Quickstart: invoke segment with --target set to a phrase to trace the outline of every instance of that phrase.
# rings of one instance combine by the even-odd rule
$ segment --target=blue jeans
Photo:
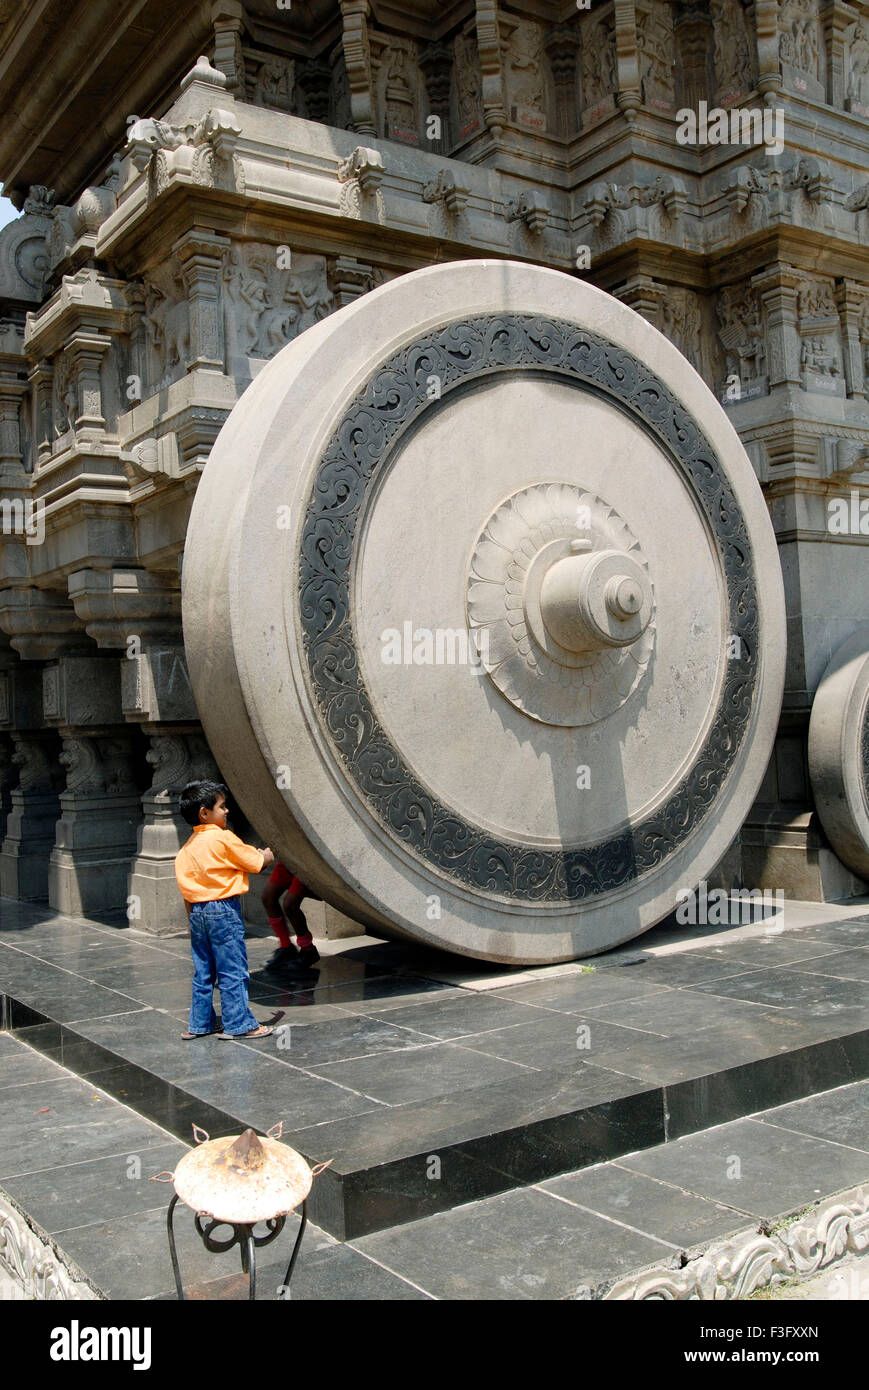
[[[203,1034],[214,1031],[217,1021],[213,1005],[213,990],[216,985],[220,989],[224,1032],[235,1034],[247,1033],[259,1026],[249,1007],[247,986],[249,974],[239,896],[229,898],[192,903],[190,914],[190,935],[194,969],[189,1027],[190,1033]]]

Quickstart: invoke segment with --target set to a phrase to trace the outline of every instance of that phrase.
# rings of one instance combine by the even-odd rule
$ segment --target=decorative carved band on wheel
[[[813,701],[809,732],[808,751],[810,776],[817,809],[824,829],[836,854],[858,876],[869,881],[869,628],[868,624],[859,627],[837,651],[824,673]]]
[[[184,566],[184,622],[191,675],[209,741],[249,817],[289,863],[328,900],[369,926],[498,961],[548,961],[599,951],[649,928],[713,867],[733,839],[755,795],[774,736],[783,679],[784,605],[774,537],[749,461],[719,406],[681,355],[631,310],[577,280],[531,266],[466,262],[402,276],[310,329],[268,365],[238,403],[212,452],[193,509]]]

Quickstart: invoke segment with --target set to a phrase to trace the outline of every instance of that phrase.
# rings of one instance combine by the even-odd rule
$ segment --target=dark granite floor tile
[[[53,985],[49,988],[39,983],[16,985],[12,991],[22,1002],[32,1004],[57,1022],[68,1023],[120,1015],[127,1017],[146,1008],[142,1003],[127,995],[101,987],[86,980],[70,976],[70,981],[62,985]]]
[[[807,973],[836,978],[860,981],[869,984],[869,947],[857,947],[794,964],[791,968],[798,973]],[[864,992],[869,1000],[869,991]]]
[[[838,980],[827,976],[811,975],[783,967],[695,986],[696,994],[717,995],[719,1006],[726,999],[770,1006],[797,1008],[803,1016],[834,1015],[849,1008],[866,1006],[867,1000],[866,984],[858,980]]]
[[[187,1146],[157,1131],[154,1144],[139,1152],[132,1146],[128,1152],[28,1174],[21,1177],[4,1179],[4,1188],[28,1215],[50,1234],[113,1219],[153,1208],[163,1192],[168,1203],[172,1188],[156,1186],[150,1179],[164,1170],[172,1171],[177,1162],[187,1150]]]
[[[382,1056],[310,1067],[314,1074],[341,1084],[391,1106],[401,1105],[452,1092],[467,1092],[504,1079],[511,1074],[527,1075],[527,1070],[515,1064],[466,1050],[449,1043],[435,1043],[402,1054],[402,1066],[387,1066]]]
[[[391,972],[348,959],[341,955],[324,955],[309,973],[289,982],[291,987],[298,985],[299,989],[318,988],[322,989],[383,978]],[[262,954],[261,961],[251,957],[251,973],[263,984],[275,978],[262,967],[277,944],[274,940],[269,943],[270,948]]]
[[[344,1015],[333,1021],[324,1021],[316,1028],[295,1026],[295,1014],[278,1025],[274,1055],[280,1060],[305,1068],[352,1059],[366,1058],[378,1054],[418,1049],[421,1041],[418,1034],[402,1027],[396,1027],[377,1018]],[[242,1042],[239,1046],[262,1049],[262,1044]],[[401,1066],[396,1058],[391,1065]]]
[[[337,1120],[377,1109],[377,1100],[315,1073],[308,1073],[231,1043],[218,1043],[229,1055],[219,1054],[212,1060],[202,1057],[200,1067],[193,1066],[194,1058],[184,1075],[174,1078],[176,1084],[192,1096],[219,1107],[263,1132],[281,1120],[288,1131]]]
[[[648,1236],[664,1241],[685,1251],[745,1228],[746,1220],[743,1214],[636,1172],[622,1168],[616,1161],[552,1179],[539,1184],[543,1189],[600,1215],[625,1224]]]
[[[106,1018],[78,1023],[76,1031],[81,1037],[118,1056],[167,1079],[172,1079],[189,1069],[192,1048],[199,1053],[204,1049],[212,1050],[223,1045],[214,1037],[198,1039],[191,1042],[181,1041],[181,1029],[177,1021],[151,1008],[117,1018]]]
[[[119,1110],[109,1097],[96,1091],[93,1085],[71,1077],[69,1080],[45,1082],[37,1086],[13,1088],[3,1093],[3,1123],[0,1127],[0,1180],[49,1167],[83,1162],[107,1154],[138,1150],[156,1143],[154,1126],[126,1110]]]
[[[742,965],[747,970],[772,968],[835,953],[847,949],[841,942],[825,942],[814,939],[807,939],[802,931],[749,938],[716,947],[710,946],[703,949],[706,956],[728,966]],[[663,958],[667,961],[681,958],[681,955],[694,956],[693,952]]]
[[[833,943],[849,947],[869,944],[869,916],[849,919],[799,930],[801,940],[823,943]]]
[[[88,978],[105,987],[129,993],[139,987],[146,987],[176,981],[190,983],[193,968],[191,960],[155,956],[146,959],[140,956],[133,960],[92,969]]]
[[[360,983],[333,987],[327,995],[322,996],[325,1002],[332,1004],[349,1013],[382,1013],[396,1008],[409,1007],[419,1003],[441,1002],[451,998],[465,997],[467,992],[438,982],[407,975],[395,975]]]
[[[389,1012],[389,1024],[412,1028],[420,1037],[420,1042],[424,1037],[448,1040],[520,1023],[527,1023],[540,1016],[540,1012],[526,1005],[469,991],[460,991],[458,995],[447,999],[415,1004],[406,1008],[392,1008]]]
[[[672,1251],[665,1245],[535,1190],[507,1193],[397,1228],[361,1238],[353,1244],[439,1299],[480,1300],[569,1299],[582,1285],[589,1286],[643,1265],[670,1259]]]
[[[497,998],[570,1013],[582,1013],[605,1004],[629,1000],[637,1000],[666,992],[666,987],[656,982],[644,983],[641,970],[626,968],[620,969],[595,970],[592,974],[575,974],[497,989]]]
[[[651,1052],[660,1040],[658,1035],[605,1022],[592,1015],[582,1019],[579,1015],[540,1011],[542,1016],[534,1018],[529,1022],[462,1038],[460,1045],[465,1048],[536,1068],[558,1068],[575,1066],[578,1061],[591,1061],[607,1067],[610,1052],[634,1047]]]
[[[49,1059],[19,1043],[21,1051],[16,1055],[0,1053],[0,1092],[12,1087],[37,1084],[46,1081],[66,1079],[66,1074],[62,1068]],[[0,1102],[0,1113],[4,1103]]]
[[[775,1107],[754,1118],[768,1124],[836,1142],[860,1150],[869,1151],[869,1081],[860,1081],[783,1106]]]
[[[677,1036],[685,1039],[711,1028],[728,1026],[737,1020],[753,1020],[755,1014],[762,1012],[758,1004],[716,997],[713,992],[720,986],[724,988],[738,979],[751,979],[752,975],[733,979],[671,990],[665,994],[634,1001],[600,1005],[590,1016],[668,1036]]]
[[[276,1301],[280,1289],[282,1301],[294,1302],[327,1301],[428,1301],[430,1297],[405,1280],[385,1269],[375,1261],[349,1246],[334,1244],[318,1249],[309,1247],[310,1231],[308,1227],[290,1286],[283,1285],[289,1255],[275,1261],[270,1248],[258,1255],[256,1301]],[[233,1301],[248,1299],[248,1278],[239,1273],[185,1288],[185,1297],[191,1301]],[[160,1301],[171,1301],[177,1297],[174,1291],[159,1295]],[[289,1299],[283,1291],[289,1287]],[[287,1236],[280,1238],[286,1244]]]
[[[581,1121],[591,1108],[650,1096],[658,1123],[648,1142],[663,1142],[664,1136],[660,1090],[586,1062],[573,1071],[516,1071],[509,1080],[494,1082],[474,1090],[441,1095],[395,1108],[386,1116],[380,1111],[327,1125],[317,1137],[320,1152],[329,1152],[337,1172],[347,1172],[458,1146],[466,1146],[480,1137],[491,1137],[507,1146],[527,1128],[578,1115]],[[303,1153],[311,1152],[312,1131],[291,1133],[284,1131],[285,1140]],[[566,1160],[559,1171],[570,1171],[581,1163]],[[595,1161],[613,1154],[597,1155]]]
[[[715,957],[685,952],[663,957],[650,957],[629,966],[615,967],[629,972],[639,980],[667,986],[690,985],[697,982],[717,979],[750,971],[753,967],[742,962],[719,961]]]
[[[869,1172],[866,1153],[827,1141],[791,1132],[783,1143],[782,1132],[755,1119],[742,1119],[674,1141],[653,1152],[648,1150],[621,1158],[618,1166],[655,1177],[706,1198],[738,1209],[756,1218],[770,1220],[803,1207],[825,1195],[866,1182]]]

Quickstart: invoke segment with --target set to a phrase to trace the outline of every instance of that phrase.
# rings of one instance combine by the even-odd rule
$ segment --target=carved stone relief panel
[[[643,100],[646,105],[659,110],[670,111],[675,105],[675,83],[674,64],[676,48],[672,9],[667,0],[640,0],[637,6],[637,35]]]
[[[845,99],[846,109],[869,118],[869,18],[862,18],[846,28],[845,35]]]
[[[822,78],[823,71],[820,27],[818,17],[818,0],[779,0],[778,15],[779,39],[779,54],[783,79],[790,89],[815,100],[824,100],[825,88]]]
[[[729,102],[750,91],[754,85],[753,43],[746,12],[740,0],[710,0],[710,11],[713,27],[713,53],[716,101],[720,104]]]
[[[799,284],[797,302],[800,342],[800,362],[803,386],[807,390],[839,395],[845,395],[845,385],[842,368],[839,316],[832,281],[817,279],[805,279]]]
[[[614,107],[617,82],[617,64],[614,19],[608,16],[582,26],[581,33],[582,46],[580,108],[583,113],[583,124],[593,121]]]
[[[766,394],[768,389],[767,339],[760,302],[754,289],[747,284],[725,287],[719,294],[716,309],[719,325],[718,336],[724,350],[726,379],[722,392],[726,400],[736,400]]]
[[[262,242],[233,246],[225,257],[224,270],[227,353],[231,364],[234,359],[249,357],[268,359],[307,328],[330,313],[335,306],[327,279],[326,259],[320,256],[291,254],[290,265],[284,264],[287,249]]]
[[[412,40],[380,36],[383,46],[380,53],[376,82],[378,120],[380,133],[385,137],[406,144],[419,145],[421,116],[427,106],[424,83],[419,68],[419,53],[417,45]],[[372,46],[376,45],[377,35],[371,34]]]
[[[456,128],[460,143],[483,129],[482,82],[478,46],[473,32],[459,34],[454,42],[456,110]]]
[[[695,292],[683,287],[667,286],[660,303],[660,319],[658,327],[683,354],[700,374],[704,374],[702,298]]]
[[[546,130],[546,116],[547,104],[542,26],[531,20],[522,20],[515,23],[511,31],[507,34],[507,23],[502,23],[502,31],[505,35],[502,45],[507,108],[510,119],[515,124],[541,133]]]
[[[155,268],[143,282],[143,315],[146,333],[146,352],[148,385],[153,390],[165,387],[185,374],[190,359],[191,347],[189,312],[184,281],[179,261],[174,256]]]
[[[247,54],[245,64],[248,99],[257,105],[290,113],[296,113],[296,65],[293,59],[279,55]]]
[[[329,96],[329,124],[340,129],[353,129],[349,81],[342,44],[338,44],[331,55],[331,78]]]

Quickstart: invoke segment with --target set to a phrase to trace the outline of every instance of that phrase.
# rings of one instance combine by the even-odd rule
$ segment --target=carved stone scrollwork
[[[202,119],[192,137],[192,142],[196,149],[192,169],[194,182],[207,186],[243,193],[245,189],[245,178],[242,162],[236,153],[241,127],[231,112],[215,107]]]
[[[869,1198],[862,1187],[825,1201],[822,1205],[782,1231],[749,1231],[715,1244],[680,1268],[662,1266],[619,1281],[603,1296],[607,1300],[696,1300],[711,1301],[744,1299],[761,1287],[780,1285],[787,1280],[803,1279],[829,1268],[846,1254],[861,1254],[869,1248]]]
[[[28,1224],[22,1214],[7,1201],[0,1197],[0,1270],[6,1270],[23,1299],[42,1301],[72,1301],[95,1300],[99,1297],[87,1284],[76,1279],[62,1263],[47,1240],[43,1240]],[[16,1294],[9,1292],[9,1298],[14,1298]],[[3,1291],[1,1299],[7,1296]]]
[[[368,195],[377,191],[383,182],[384,168],[382,157],[379,152],[369,148],[357,147],[348,158],[339,163],[337,173],[340,182],[345,183],[355,179],[358,183],[364,195]]]

